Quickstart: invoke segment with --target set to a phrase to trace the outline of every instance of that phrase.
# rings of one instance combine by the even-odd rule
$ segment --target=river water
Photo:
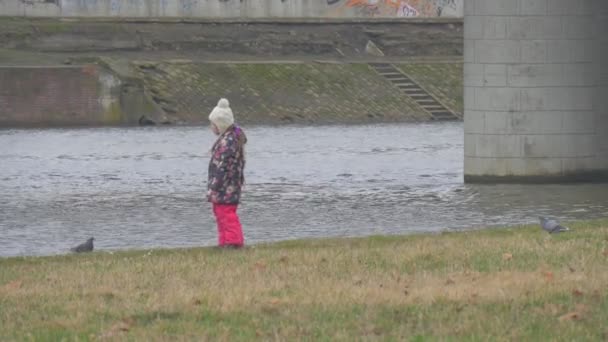
[[[248,244],[288,239],[434,232],[536,222],[539,215],[548,215],[564,220],[608,216],[608,185],[463,185],[463,123],[362,126],[284,127],[254,127],[246,129],[249,140],[247,148],[246,186],[240,212]],[[209,153],[214,137],[207,127],[159,127],[139,128],[0,130],[0,256],[61,254],[92,235],[96,238],[96,248],[103,250],[204,246],[216,244],[216,230],[209,204],[204,201]]]

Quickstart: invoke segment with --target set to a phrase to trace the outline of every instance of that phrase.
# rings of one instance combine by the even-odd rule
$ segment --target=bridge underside
[[[535,182],[608,181],[608,38],[608,0],[583,0],[575,2],[560,0],[465,0],[464,35],[465,156],[464,160],[465,182]]]

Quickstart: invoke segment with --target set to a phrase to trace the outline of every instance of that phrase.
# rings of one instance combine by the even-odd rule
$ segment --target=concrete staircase
[[[379,74],[388,80],[405,94],[411,98],[431,116],[432,120],[442,121],[455,120],[459,120],[460,118],[456,113],[445,106],[437,99],[404,73],[393,65],[389,63],[369,63],[370,67],[374,69]]]

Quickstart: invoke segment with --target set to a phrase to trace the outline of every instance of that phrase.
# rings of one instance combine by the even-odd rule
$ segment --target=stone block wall
[[[605,39],[596,26],[606,21],[598,15],[608,2],[601,0],[582,0],[574,3],[561,0],[465,0],[464,34],[465,44],[464,60],[465,156],[465,181],[514,181],[523,180],[540,181],[595,180],[606,177],[605,146],[605,135],[598,128],[605,125],[606,111],[599,108],[608,95],[598,76],[606,72],[606,58],[599,57],[605,48]]]
[[[596,117],[596,129],[598,133],[599,143],[599,150],[603,168],[608,169],[608,73],[608,1],[602,4],[598,3],[594,9],[595,17],[593,31],[595,41],[593,53],[594,59],[594,68],[593,72],[597,82],[593,100]]]
[[[138,118],[142,115],[155,116],[160,112],[146,100],[143,92],[126,85],[114,74],[96,65],[84,65],[86,66],[20,67],[0,67],[0,127],[75,126],[137,124]],[[129,92],[128,96],[123,96],[124,92]]]

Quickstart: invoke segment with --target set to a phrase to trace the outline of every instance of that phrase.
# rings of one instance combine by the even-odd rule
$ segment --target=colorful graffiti
[[[380,18],[409,17],[463,17],[463,0],[116,0],[115,0],[0,0],[0,16],[33,16],[56,17],[187,17],[214,18],[361,18],[376,17]]]
[[[328,6],[336,6],[341,10],[354,10],[359,12],[359,15],[371,17],[439,17],[444,15],[448,12],[457,12],[459,4],[463,0],[327,0]]]

